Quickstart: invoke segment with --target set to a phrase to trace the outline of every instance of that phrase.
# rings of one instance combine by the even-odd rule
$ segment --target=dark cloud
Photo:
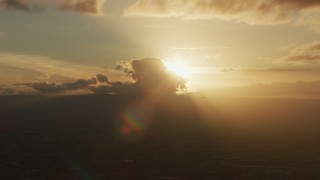
[[[0,85],[0,96],[4,96],[21,95],[35,95],[37,94],[34,89],[30,88],[31,87],[22,86],[18,85],[20,86],[12,85]]]
[[[93,86],[89,89],[94,92],[99,94],[106,93],[150,93],[148,92],[157,93],[174,93],[178,91],[186,90],[185,84],[186,80],[168,71],[162,60],[157,58],[145,58],[140,60],[120,61],[115,68],[123,72],[126,77],[132,80],[127,82],[114,82],[110,81],[106,84],[98,86]]]
[[[315,63],[320,62],[320,41],[314,41],[313,43],[300,46],[297,47],[292,50],[289,55],[284,57],[280,58],[281,61],[288,62],[292,62],[311,63]]]
[[[78,80],[73,83],[64,83],[63,85],[66,89],[71,90],[75,89],[79,89],[87,87],[90,85],[98,84],[97,83],[97,79],[96,78],[92,78],[87,80],[82,79]]]
[[[143,58],[145,59],[138,60],[134,60],[131,62],[132,70],[133,70],[132,73],[129,72],[133,79],[137,81],[137,82],[141,82],[142,81],[147,79],[145,78],[152,78],[160,76],[166,73],[166,68],[162,60],[155,58]]]
[[[137,93],[136,88],[134,83],[126,82],[111,82],[108,84],[104,85],[94,86],[90,87],[90,90],[96,94],[116,94],[133,93]]]
[[[59,8],[60,10],[73,11],[81,13],[98,14],[100,14],[101,13],[104,2],[104,0],[65,0],[60,4]]]
[[[124,14],[127,16],[148,16],[169,17],[173,16],[194,19],[202,18],[206,19],[211,18],[217,18],[247,22],[251,24],[272,24],[290,21],[291,15],[307,9],[318,8],[320,7],[320,0],[265,0],[261,1],[255,0],[223,0],[225,1],[217,0],[137,0],[136,2],[126,9]]]
[[[45,0],[32,1],[30,0],[0,0],[0,7],[1,7],[8,10],[14,10],[31,11],[36,11],[43,10],[45,7],[47,1]]]
[[[30,12],[41,11],[45,10],[49,5],[53,5],[53,6],[57,5],[59,7],[53,7],[54,9],[58,8],[57,9],[65,11],[72,11],[80,13],[93,14],[101,14],[102,12],[102,8],[104,4],[105,0],[62,0],[58,1],[52,0],[0,0],[0,8],[7,10],[19,10],[26,11]]]
[[[83,89],[87,89],[92,85],[96,85],[97,83],[97,79],[95,78],[84,80],[86,79],[80,79],[74,82],[70,83],[57,84],[55,83],[46,83],[42,82],[38,83],[24,83],[19,85],[22,85],[28,86],[42,93],[61,93],[67,91],[79,90]]]
[[[98,81],[98,82],[103,83],[108,83],[109,82],[109,78],[105,75],[101,74],[97,74],[99,75],[96,75],[96,77]]]
[[[112,93],[116,94],[123,93],[147,93],[151,92],[158,93],[174,93],[178,91],[186,90],[186,85],[185,87],[186,80],[168,71],[163,61],[157,58],[145,58],[140,60],[122,61],[118,63],[116,69],[122,71],[131,81],[124,82],[116,81],[110,81],[107,75],[99,74],[95,77],[90,79],[80,79],[74,82],[61,84],[53,83],[40,82],[36,83],[28,83],[18,84],[30,87],[39,92],[44,93],[63,93],[68,91],[83,90],[89,90],[97,94],[107,94]]]
[[[17,91],[15,89],[6,87],[0,87],[0,96],[4,96],[13,95],[17,94]]]
[[[1,8],[2,7],[4,7],[6,9],[17,9],[27,11],[29,11],[29,8],[28,3],[22,0],[4,0],[0,1]]]
[[[161,59],[155,58],[145,58],[140,60],[132,60],[130,63],[132,68],[127,68],[123,69],[125,74],[130,77],[134,80],[138,90],[143,91],[149,91],[170,92],[175,92],[179,89],[184,89],[186,81],[185,79],[174,74],[168,71],[164,63]]]
[[[130,77],[131,77],[134,71],[132,66],[132,62],[130,61],[122,61],[118,62],[115,68],[117,70],[123,71],[125,76]]]

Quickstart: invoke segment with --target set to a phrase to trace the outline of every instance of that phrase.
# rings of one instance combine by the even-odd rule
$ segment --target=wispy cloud
[[[0,85],[0,96],[4,96],[17,95],[35,95],[39,93],[32,88],[26,86],[14,85]]]
[[[0,76],[1,84],[16,83],[30,81],[37,81],[41,80],[46,79],[46,81],[57,81],[62,82],[69,81],[73,79],[86,78],[91,77],[98,73],[103,73],[105,69],[98,67],[93,67],[71,63],[57,60],[48,57],[29,55],[10,53],[0,53]]]
[[[301,63],[307,64],[314,63],[320,63],[320,41],[315,41],[309,44],[301,45],[297,46],[291,50],[289,55],[285,56],[280,58],[280,61],[284,62]]]
[[[296,82],[274,82],[270,84],[260,84],[262,83],[256,84],[252,84],[244,86],[224,88],[222,93],[235,96],[240,96],[263,97],[271,97],[280,98],[278,97],[287,98],[320,98],[320,81],[298,81]]]
[[[227,49],[231,48],[227,46],[222,46],[212,47],[208,46],[204,46],[202,47],[171,47],[172,50],[186,50],[197,51],[201,50],[214,49]]]
[[[251,68],[235,67],[230,67],[228,68],[222,68],[220,71],[224,73],[235,72],[244,72],[248,73],[251,72],[255,73],[256,72],[260,73],[265,72],[275,73],[292,72],[319,72],[320,74],[320,69],[317,67],[307,67],[309,68],[301,67],[272,67],[258,68],[260,67],[255,68]]]
[[[297,25],[301,25],[306,26],[311,30],[315,32],[316,32],[320,33],[320,12],[319,10],[317,11],[313,11],[305,13],[298,19],[297,24]]]
[[[22,85],[30,87],[42,93],[59,93],[63,92],[70,91],[85,89],[89,88],[91,85],[95,85],[97,84],[97,80],[96,78],[92,78],[90,79],[81,79],[77,80],[74,82],[60,84],[52,83],[42,83],[44,82],[36,83],[26,83],[16,84],[18,85]]]
[[[215,18],[245,22],[251,24],[277,24],[291,21],[293,15],[300,15],[300,13],[306,10],[319,10],[320,6],[320,1],[316,0],[265,0],[261,1],[255,0],[227,0],[223,1],[219,0],[138,0],[124,11],[124,16],[143,16],[166,17],[179,17],[187,19],[206,19]]]

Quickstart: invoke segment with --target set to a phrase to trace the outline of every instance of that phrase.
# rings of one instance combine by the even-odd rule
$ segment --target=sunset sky
[[[89,79],[99,74],[103,74],[113,81],[128,81],[115,67],[120,62],[149,57],[156,57],[183,67],[189,74],[191,87],[198,90],[225,87],[247,86],[256,89],[281,88],[278,92],[299,91],[300,95],[320,95],[320,0],[172,0],[27,0],[0,0],[0,94],[5,95],[34,92],[27,83],[66,83],[73,82],[79,79]]]

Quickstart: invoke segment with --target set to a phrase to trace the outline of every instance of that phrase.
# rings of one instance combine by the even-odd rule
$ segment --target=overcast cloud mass
[[[315,12],[319,11],[320,1],[316,0],[239,0],[227,0],[223,1],[219,0],[139,0],[126,9],[124,14],[127,16],[144,16],[167,17],[179,17],[187,19],[208,19],[215,18],[245,22],[251,24],[276,24],[288,22],[294,20],[292,16],[300,16],[307,11],[311,11]],[[299,21],[309,24],[316,23],[315,21],[307,22],[302,20]],[[318,13],[316,17],[320,17]]]

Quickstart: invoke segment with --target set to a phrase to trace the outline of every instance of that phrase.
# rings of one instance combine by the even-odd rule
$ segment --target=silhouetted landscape
[[[151,97],[141,94],[129,94],[125,95],[107,95],[57,96],[8,96],[0,97],[0,114],[1,126],[0,175],[2,179],[263,179],[316,179],[320,177],[318,170],[320,166],[320,144],[317,139],[320,132],[320,123],[319,100],[269,99],[222,97],[206,97],[198,95],[175,95]],[[136,126],[126,125],[120,116],[127,113],[136,117]]]

